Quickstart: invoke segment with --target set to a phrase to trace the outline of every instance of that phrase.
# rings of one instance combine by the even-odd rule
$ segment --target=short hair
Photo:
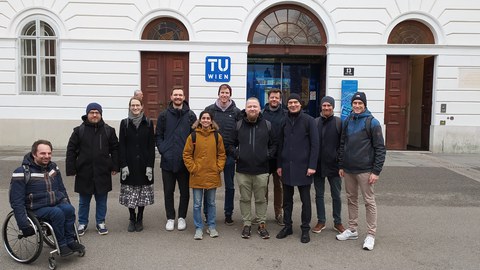
[[[221,84],[218,89],[217,95],[221,94],[220,93],[220,90],[223,88],[227,88],[229,91],[231,97],[232,95],[232,89],[230,85],[226,84]]]
[[[138,89],[134,91],[134,96],[136,96],[138,94],[142,93],[143,95],[143,92],[139,89]]]
[[[176,90],[181,90],[183,93],[184,91],[182,87],[173,87],[171,91],[171,95],[173,95],[173,92]]]
[[[246,103],[251,100],[253,100],[257,102],[259,105],[260,103],[260,102],[258,98],[254,97],[249,97],[246,101]]]
[[[130,97],[129,104],[129,108],[131,106],[131,102],[132,100],[136,100],[139,101],[142,106],[143,106],[143,101],[140,99],[136,97],[132,97],[131,99]]]
[[[282,91],[280,89],[276,88],[272,88],[267,92],[267,96],[270,97],[271,94],[274,93],[280,93],[280,99],[282,96]]]
[[[47,145],[49,146],[51,151],[53,151],[53,148],[51,142],[47,140],[41,139],[36,141],[32,144],[31,150],[31,154],[33,155],[37,153],[38,147],[41,144]]]

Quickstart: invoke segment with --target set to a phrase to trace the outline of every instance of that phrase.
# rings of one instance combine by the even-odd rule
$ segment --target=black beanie
[[[366,108],[367,106],[367,101],[366,96],[364,92],[356,92],[352,97],[351,102],[352,104],[354,100],[361,100],[364,104]]]
[[[335,108],[335,102],[334,98],[333,98],[329,96],[326,96],[322,98],[320,104],[320,106],[324,104],[323,103],[327,102],[328,103],[333,107],[331,108]]]
[[[87,105],[86,110],[86,114],[87,114],[92,110],[97,110],[100,114],[101,116],[102,114],[102,106],[100,104],[96,103],[91,103]]]
[[[294,93],[290,94],[290,95],[287,100],[287,104],[289,100],[294,99],[299,100],[297,101],[301,102],[301,99],[299,95],[295,93]]]

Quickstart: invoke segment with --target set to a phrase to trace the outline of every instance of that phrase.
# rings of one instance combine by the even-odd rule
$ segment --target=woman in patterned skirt
[[[122,205],[127,206],[130,214],[130,221],[128,227],[128,232],[143,231],[143,214],[145,206],[154,203],[154,193],[153,182],[154,184],[153,170],[155,159],[155,146],[153,122],[144,116],[142,100],[132,97],[129,102],[129,113],[128,118],[122,120],[120,124],[120,133],[119,140],[120,144],[119,153],[119,160],[121,171],[121,188],[119,200]],[[136,208],[138,208],[138,213],[134,213]]]

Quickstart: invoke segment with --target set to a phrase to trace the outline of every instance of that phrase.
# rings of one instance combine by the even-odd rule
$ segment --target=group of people
[[[160,153],[167,231],[185,230],[191,187],[193,196],[193,218],[195,229],[194,239],[202,240],[205,226],[207,235],[214,238],[219,236],[216,226],[216,189],[222,185],[221,176],[223,172],[225,194],[224,207],[224,224],[234,225],[233,217],[236,179],[240,194],[239,204],[243,227],[240,237],[250,239],[253,224],[258,224],[257,232],[262,239],[270,238],[266,225],[269,178],[273,179],[275,221],[283,227],[275,237],[281,239],[293,234],[293,223],[292,219],[294,188],[297,187],[302,204],[300,241],[307,244],[310,240],[309,232],[319,233],[326,228],[324,194],[326,178],[330,185],[333,209],[333,228],[340,233],[335,237],[340,241],[358,238],[358,190],[359,186],[365,202],[368,229],[363,248],[369,250],[374,248],[377,218],[374,187],[385,161],[385,149],[381,126],[366,107],[367,101],[364,92],[356,92],[352,98],[352,113],[343,121],[334,114],[335,100],[328,96],[322,97],[320,118],[315,119],[302,111],[302,98],[293,92],[283,105],[281,89],[271,89],[268,93],[268,103],[262,111],[258,98],[247,98],[244,110],[240,110],[232,99],[232,88],[227,84],[221,84],[218,90],[218,99],[200,113],[198,119],[187,103],[183,89],[177,88],[172,90],[168,107],[159,114],[156,125],[144,115],[141,90],[129,100],[129,116],[121,121],[118,139],[114,128],[103,122],[101,105],[93,102],[88,105],[81,125],[75,128],[68,142],[66,157],[66,174],[75,176],[75,192],[79,193],[78,234],[83,235],[88,229],[91,197],[96,197],[96,229],[99,234],[107,234],[106,217],[108,192],[112,190],[112,176],[120,173],[121,188],[119,202],[129,209],[128,232],[143,231],[144,207],[154,203],[154,179],[155,145]],[[61,254],[69,254],[85,247],[74,240],[72,227],[75,221],[75,211],[69,200],[57,166],[51,160],[52,147],[50,141],[40,140],[34,143],[31,153],[27,154],[21,167],[16,169],[11,179],[10,200],[18,225],[24,235],[32,235],[32,229],[26,220],[26,210],[32,210],[38,216],[57,221],[52,224],[58,240]],[[341,178],[345,181],[348,210],[348,229],[343,228],[341,217]],[[317,225],[310,227],[312,211],[310,193],[312,182],[316,193]],[[178,182],[180,197],[177,212],[174,203],[174,193]],[[25,182],[26,164],[37,177]]]

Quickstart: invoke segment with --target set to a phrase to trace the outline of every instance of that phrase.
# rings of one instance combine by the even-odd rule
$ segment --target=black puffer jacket
[[[215,103],[206,107],[205,110],[211,112],[214,120],[218,125],[220,129],[219,131],[223,138],[226,152],[227,156],[232,156],[234,155],[233,151],[233,147],[235,139],[234,137],[234,133],[236,126],[236,122],[241,119],[241,110],[237,108],[235,103],[232,99],[231,105],[224,111],[219,107]]]
[[[12,175],[10,186],[9,197],[11,206],[14,211],[15,218],[20,229],[26,229],[29,225],[27,218],[26,210],[35,210],[43,207],[54,206],[62,202],[69,202],[68,196],[58,167],[55,163],[51,162],[45,167],[40,166],[34,163],[32,153],[28,153],[24,158],[22,163],[22,167],[17,168]],[[30,177],[27,184],[27,179],[23,165],[28,166]]]
[[[181,170],[187,170],[183,161],[183,152],[187,137],[188,137],[193,130],[191,127],[197,118],[194,112],[190,110],[188,104],[185,100],[183,103],[182,109],[175,109],[172,102],[169,103],[168,107],[165,111],[161,112],[157,120],[156,133],[156,145],[161,156],[161,162],[160,167],[166,171],[177,172]]]
[[[118,150],[119,146],[116,134],[115,129],[104,123],[103,118],[98,124],[93,124],[88,121],[86,115],[82,116],[83,121],[83,133],[80,137],[80,126],[75,127],[67,145],[66,160],[66,175],[75,175],[75,187],[74,191],[81,194],[103,194],[112,190],[112,171],[119,172],[118,161]]]
[[[121,184],[132,185],[136,186],[153,184],[155,180],[149,181],[146,175],[146,167],[154,168],[155,156],[155,143],[153,122],[144,116],[138,128],[128,118],[121,121],[120,127],[119,144],[119,161],[120,169],[128,165],[129,174],[123,182],[121,179]],[[128,125],[125,124],[126,121]]]

